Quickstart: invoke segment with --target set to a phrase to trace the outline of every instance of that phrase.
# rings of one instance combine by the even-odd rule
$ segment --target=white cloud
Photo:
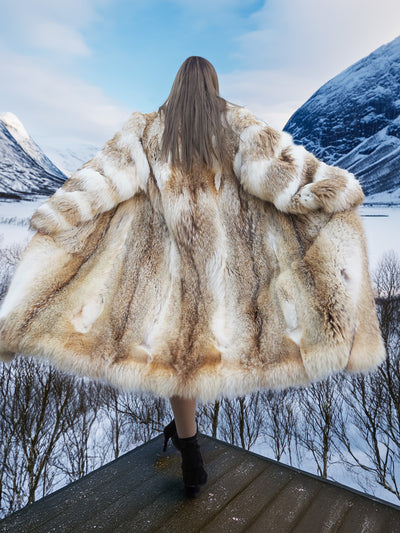
[[[238,49],[235,55],[239,64],[243,65],[243,68],[223,77],[227,98],[231,94],[243,101],[266,119],[283,127],[290,114],[324,83],[349,66],[399,35],[400,5],[399,0],[382,0],[378,2],[365,0],[301,0],[268,0],[259,11],[251,16],[255,29],[238,37]]]
[[[11,46],[26,46],[39,49],[53,50],[58,54],[67,55],[89,55],[89,49],[82,35],[82,31],[98,19],[97,10],[111,0],[70,0],[66,2],[56,2],[52,0],[16,0],[12,2],[0,0],[1,17],[0,24],[2,39]]]
[[[44,146],[48,145],[56,147],[75,145],[77,142],[101,144],[108,139],[128,116],[130,111],[124,108],[107,96],[101,88],[85,82],[73,73],[73,59],[77,56],[89,56],[91,52],[83,36],[85,28],[98,20],[97,8],[110,0],[69,0],[69,2],[54,2],[54,0],[16,0],[12,2],[0,1],[2,16],[0,23],[1,36],[0,43],[0,60],[3,81],[0,85],[0,101],[1,111],[10,111],[17,115],[37,142]]]
[[[289,118],[319,86],[314,84],[313,80],[288,72],[276,70],[250,70],[248,71],[237,71],[219,76],[220,81],[221,95],[228,100],[247,107],[271,126],[281,130]]]
[[[78,30],[65,24],[39,17],[38,16],[37,21],[34,16],[30,19],[30,24],[26,30],[26,35],[28,35],[30,43],[34,46],[40,48],[55,51],[62,54],[75,55],[90,55],[90,50],[84,41]]]
[[[38,143],[58,145],[67,139],[71,139],[94,143],[101,143],[111,136],[128,116],[130,111],[121,107],[104,93],[101,88],[86,83],[78,78],[63,72],[62,67],[57,67],[47,61],[33,57],[22,56],[0,48],[0,64],[2,64],[2,74],[7,82],[0,84],[0,103],[7,102],[7,109],[1,110],[15,113]]]
[[[262,9],[251,16],[258,29],[240,37],[241,48],[248,61],[253,62],[287,66],[299,72],[305,70],[310,74],[316,70],[332,75],[369,53],[379,46],[399,36],[400,4],[397,0],[382,0],[378,2],[365,0],[327,0],[323,3],[319,0],[268,0]]]

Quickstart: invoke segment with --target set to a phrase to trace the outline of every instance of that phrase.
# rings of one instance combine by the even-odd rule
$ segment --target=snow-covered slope
[[[101,149],[95,145],[87,143],[72,144],[68,143],[69,147],[60,149],[49,146],[45,146],[46,153],[57,166],[57,167],[63,171],[65,175],[69,176],[79,168],[86,162],[93,158],[94,155]]]
[[[26,153],[32,157],[36,161],[46,170],[51,173],[59,176],[65,179],[63,174],[60,170],[45,154],[42,150],[30,136],[21,122],[13,113],[8,112],[0,115],[0,119],[14,138],[20,145]]]
[[[39,195],[50,195],[65,181],[66,177],[47,157],[30,137],[18,119],[10,113],[0,116],[0,198],[31,199]]]
[[[365,195],[370,196],[379,194],[383,200],[383,195],[388,198],[391,196],[400,200],[400,116],[399,118],[373,135],[363,141],[347,154],[335,161],[336,165],[347,169],[361,178]]]
[[[334,164],[350,170],[360,179],[366,194],[369,198],[390,198],[398,203],[400,196],[400,36],[389,43],[380,47],[372,53],[354,64],[326,83],[291,116],[284,129],[292,134],[295,142],[302,144],[315,155],[329,164]]]

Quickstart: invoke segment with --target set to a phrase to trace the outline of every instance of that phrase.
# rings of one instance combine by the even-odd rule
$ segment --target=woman
[[[0,353],[5,360],[17,352],[47,357],[61,368],[107,381],[125,390],[145,391],[170,398],[174,419],[164,430],[164,451],[170,437],[182,454],[182,467],[187,496],[196,496],[207,478],[197,440],[196,400],[209,401],[221,396],[232,397],[261,389],[304,385],[344,369],[354,372],[373,369],[385,356],[370,282],[363,229],[356,208],[365,199],[358,181],[347,171],[324,164],[292,140],[289,134],[274,130],[246,109],[230,104],[219,96],[217,75],[212,65],[201,57],[190,57],[181,65],[168,98],[156,113],[135,113],[99,153],[72,176],[31,216],[31,228],[37,231],[21,258],[0,313]]]

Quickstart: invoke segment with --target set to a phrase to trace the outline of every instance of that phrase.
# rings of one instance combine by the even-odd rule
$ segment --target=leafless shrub
[[[69,482],[78,479],[106,462],[107,458],[100,454],[97,445],[96,439],[93,439],[93,429],[101,407],[101,393],[102,385],[85,378],[76,378],[74,385],[74,392],[66,406],[65,415],[67,419],[71,422],[68,430],[63,433],[63,440],[62,452],[58,455],[57,460],[52,459],[52,462],[57,469],[65,475],[64,479]]]
[[[355,376],[348,380],[347,393],[342,395],[347,406],[347,415],[336,431],[345,451],[342,456],[347,467],[358,473],[361,483],[369,487],[372,479],[400,500],[400,331],[400,260],[393,251],[383,257],[374,275],[374,281],[377,291],[377,306],[382,334],[387,353],[387,358],[376,371],[369,374]]]
[[[290,464],[301,459],[298,454],[302,451],[298,441],[299,430],[298,428],[300,412],[298,400],[299,398],[299,392],[295,389],[287,389],[279,391],[269,390],[262,393],[261,398],[261,407],[263,415],[262,420],[262,426],[260,430],[260,434],[264,439],[268,447],[272,449],[275,459],[279,461],[285,455]]]
[[[219,438],[232,444],[240,446],[245,449],[250,449],[257,440],[262,420],[262,414],[259,408],[260,402],[260,393],[258,392],[245,396],[241,396],[232,400],[224,399],[221,402],[220,413],[220,421],[218,429]]]
[[[133,448],[139,444],[146,442],[161,432],[166,418],[168,408],[167,401],[163,398],[148,394],[132,394],[124,392],[120,392],[112,386],[104,386],[102,395],[104,410],[104,416],[108,420],[107,439],[112,449],[112,453],[114,458],[118,457],[121,453]]]
[[[30,217],[20,218],[22,217],[15,216],[13,217],[0,217],[0,224],[11,224],[15,226],[17,226],[28,227],[29,225]]]
[[[5,247],[0,248],[0,304],[3,299],[7,291],[17,264],[20,259],[25,246],[20,244],[12,244]]]
[[[56,472],[50,466],[57,457],[61,438],[72,422],[66,417],[66,407],[75,390],[72,378],[63,375],[47,364],[20,357],[16,357],[11,365],[1,365],[2,378],[0,419],[1,475],[1,492],[2,508],[9,512],[17,509],[23,504],[29,503],[51,491]]]
[[[213,438],[217,438],[217,433],[219,422],[219,415],[221,404],[221,400],[216,400],[213,402],[200,403],[198,406],[198,419],[199,427],[200,431],[210,434]]]
[[[341,374],[339,374],[312,384],[302,390],[299,397],[300,408],[302,412],[302,429],[298,434],[299,443],[309,452],[314,460],[318,474],[324,478],[328,478],[328,468],[332,461],[332,456],[334,449],[333,443],[335,434],[334,430],[340,422],[342,411],[342,405],[343,399],[339,392],[343,378]]]

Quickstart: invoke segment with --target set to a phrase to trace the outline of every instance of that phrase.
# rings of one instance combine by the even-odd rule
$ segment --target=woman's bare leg
[[[182,398],[178,396],[169,397],[174,416],[177,432],[179,438],[186,438],[194,436],[196,433],[196,422],[195,418],[196,408],[196,398],[190,399]]]

